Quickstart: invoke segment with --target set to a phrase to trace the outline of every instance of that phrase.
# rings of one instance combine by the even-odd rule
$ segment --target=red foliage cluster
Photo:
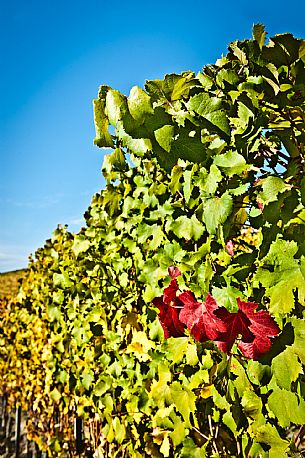
[[[214,298],[209,293],[204,303],[198,302],[191,291],[179,292],[177,277],[182,274],[178,268],[170,267],[169,272],[171,279],[170,285],[164,291],[163,296],[154,299],[153,303],[159,310],[159,319],[164,331],[165,338],[184,336],[186,327],[195,339],[201,342],[211,340],[224,352],[229,353],[235,341],[239,337],[238,347],[245,357],[257,360],[271,348],[271,337],[277,336],[281,330],[267,311],[256,311],[258,305],[254,303],[241,301],[238,297],[237,302],[239,310],[235,313],[229,312],[225,307],[219,307]]]

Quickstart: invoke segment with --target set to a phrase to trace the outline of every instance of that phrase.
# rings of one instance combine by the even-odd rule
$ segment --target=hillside
[[[0,273],[0,299],[4,297],[7,297],[16,294],[18,290],[20,284],[19,280],[21,280],[24,275],[25,271],[25,269],[21,269],[23,270],[18,270],[4,273]]]

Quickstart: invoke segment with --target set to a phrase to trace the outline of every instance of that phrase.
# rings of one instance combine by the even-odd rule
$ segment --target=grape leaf
[[[184,306],[180,314],[180,320],[186,324],[194,338],[199,341],[203,341],[217,338],[220,331],[226,331],[226,324],[218,318],[214,313],[218,306],[214,298],[209,294],[208,294],[204,303],[197,302],[193,293],[189,291],[187,291],[179,295],[180,300]]]
[[[298,402],[298,398],[296,393],[291,392],[284,389],[276,388],[271,394],[268,399],[268,406],[270,409],[276,416],[280,426],[282,427],[286,427],[290,425],[290,423],[303,424],[304,420],[305,410],[305,403],[303,399]]]
[[[77,258],[81,252],[82,253],[88,250],[90,246],[90,243],[88,239],[86,239],[84,235],[77,235],[74,240],[72,248],[72,250],[74,253]]]
[[[149,95],[142,89],[135,85],[131,90],[127,102],[130,113],[135,120],[141,125],[144,121],[146,116],[153,113],[153,109],[151,103]]]
[[[191,427],[190,418],[190,414],[195,412],[196,408],[195,401],[196,397],[194,393],[181,385],[177,380],[170,385],[170,392],[175,405],[177,409],[182,415],[184,420],[187,427]]]
[[[275,315],[281,315],[285,313],[289,313],[294,307],[294,298],[293,291],[297,289],[299,302],[305,305],[305,279],[302,270],[302,261],[294,258],[298,250],[297,242],[293,241],[283,240],[279,236],[271,245],[268,254],[260,261],[260,265],[254,278],[254,285],[257,286],[259,282],[266,290],[265,296],[270,297],[270,311]]]
[[[305,326],[304,319],[293,318],[291,321],[294,331],[294,342],[292,347],[295,353],[300,359],[303,364],[305,364]]]
[[[279,434],[277,430],[274,425],[269,424],[259,425],[257,428],[255,424],[253,426],[253,437],[257,442],[266,444],[270,446],[273,453],[268,454],[270,458],[287,456],[289,455],[283,455],[283,452],[289,448],[289,442],[282,439]]]
[[[291,388],[291,383],[296,381],[298,377],[302,372],[302,365],[299,363],[298,358],[294,351],[293,347],[288,346],[285,350],[273,358],[271,366],[272,373],[274,378],[276,382],[279,387],[284,388],[288,390]]]
[[[235,151],[230,150],[224,154],[219,155],[215,156],[214,160],[214,164],[220,168],[226,175],[231,176],[235,174],[241,175],[243,172],[249,168],[244,157]]]
[[[170,228],[177,237],[182,238],[189,240],[193,239],[197,241],[202,235],[204,231],[204,226],[201,224],[194,213],[189,219],[185,214],[179,217],[170,224]]]
[[[174,126],[170,125],[165,125],[160,128],[156,130],[155,130],[154,134],[156,139],[159,144],[165,151],[169,152],[171,148],[171,145],[173,141],[174,133]]]
[[[96,132],[96,136],[93,143],[102,148],[106,148],[113,147],[114,143],[111,135],[108,130],[109,123],[108,119],[105,114],[105,102],[98,99],[93,99],[94,111],[94,120]]]
[[[169,268],[169,273],[172,279],[168,287],[165,288],[163,296],[155,298],[152,302],[159,310],[158,318],[164,331],[165,338],[174,337],[179,337],[184,336],[184,332],[185,326],[180,320],[179,315],[182,308],[183,304],[177,295],[179,288],[176,278],[180,275],[179,269],[172,267]]]
[[[204,92],[197,94],[191,98],[187,105],[189,110],[193,111],[197,113],[208,121],[214,126],[218,128],[225,137],[230,136],[230,129],[227,115],[222,108],[222,103],[220,99],[216,97],[212,97],[208,94]]]
[[[232,210],[232,197],[226,192],[220,197],[214,197],[206,201],[203,214],[204,219],[207,229],[210,234],[215,234],[217,228],[226,221]]]
[[[258,24],[254,24],[253,27],[252,34],[253,32],[253,37],[257,42],[259,45],[260,49],[262,49],[264,45],[266,36],[267,32],[266,34],[265,28],[263,24],[257,23]]]
[[[258,359],[261,355],[265,353],[270,349],[271,343],[270,337],[276,336],[280,331],[278,326],[268,312],[263,310],[255,312],[258,305],[254,303],[241,301],[238,297],[237,302],[239,309],[237,313],[231,313],[224,309],[220,309],[215,312],[217,316],[227,323],[227,329],[225,333],[221,333],[216,343],[220,349],[226,352],[230,351],[236,338],[241,334],[241,340],[238,345],[238,347],[246,357],[253,359]]]
[[[261,180],[262,186],[262,191],[259,195],[259,200],[265,205],[266,205],[277,200],[278,196],[278,194],[283,192],[289,189],[289,185],[286,184],[281,178],[272,176],[268,176],[267,178]]]

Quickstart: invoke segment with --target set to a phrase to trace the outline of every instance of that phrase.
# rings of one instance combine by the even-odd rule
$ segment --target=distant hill
[[[21,270],[12,271],[10,272],[0,273],[0,300],[4,297],[10,297],[15,295],[18,291],[20,284],[19,280],[21,280],[25,273],[25,269],[21,269]]]

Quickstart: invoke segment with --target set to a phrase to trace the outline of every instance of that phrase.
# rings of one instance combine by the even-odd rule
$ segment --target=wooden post
[[[17,406],[16,409],[16,416],[15,421],[16,419],[15,434],[15,458],[19,458],[20,445],[21,427],[21,406]]]
[[[83,451],[84,447],[83,434],[83,421],[80,417],[76,417],[74,421],[74,434],[75,442],[76,452],[79,456]]]

